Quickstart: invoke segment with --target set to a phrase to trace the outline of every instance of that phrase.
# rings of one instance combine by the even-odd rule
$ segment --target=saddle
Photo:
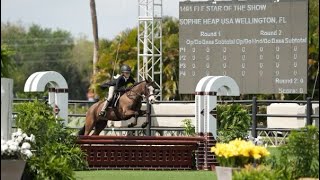
[[[117,107],[117,106],[119,102],[119,100],[122,94],[120,93],[115,93],[112,98],[112,99],[108,105],[108,108],[113,108]]]

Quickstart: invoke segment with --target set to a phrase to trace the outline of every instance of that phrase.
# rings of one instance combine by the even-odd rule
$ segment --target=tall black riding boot
[[[103,105],[101,112],[100,110],[99,116],[105,116],[106,114],[106,112],[109,102],[107,99],[104,103],[104,107]]]

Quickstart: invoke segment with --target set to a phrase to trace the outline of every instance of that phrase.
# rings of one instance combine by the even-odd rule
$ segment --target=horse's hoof
[[[134,136],[134,132],[132,131],[127,131],[127,136]]]
[[[134,124],[132,123],[131,122],[128,126],[128,128],[134,127]]]
[[[148,124],[148,122],[144,122],[141,126],[143,128],[145,128]]]

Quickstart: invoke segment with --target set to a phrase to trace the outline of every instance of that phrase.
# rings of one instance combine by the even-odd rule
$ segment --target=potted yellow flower
[[[32,156],[33,154],[31,151],[31,143],[35,141],[35,136],[33,135],[28,136],[27,134],[23,133],[21,129],[18,129],[17,132],[12,133],[12,136],[10,140],[5,140],[1,139],[1,179],[20,179],[22,175],[26,162],[26,160]]]
[[[215,155],[218,162],[220,166],[216,166],[216,170],[218,178],[219,179],[232,179],[232,171],[236,168],[243,168],[245,165],[250,164],[258,163],[261,159],[269,155],[270,154],[268,150],[264,147],[254,145],[251,141],[247,141],[239,139],[234,139],[236,140],[233,140],[228,143],[217,143],[216,146],[212,147],[211,150]]]

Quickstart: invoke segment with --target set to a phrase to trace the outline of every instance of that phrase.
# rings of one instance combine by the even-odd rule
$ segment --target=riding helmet
[[[127,65],[122,65],[121,67],[121,71],[122,73],[127,72],[131,73],[129,72],[131,72],[131,68]]]

